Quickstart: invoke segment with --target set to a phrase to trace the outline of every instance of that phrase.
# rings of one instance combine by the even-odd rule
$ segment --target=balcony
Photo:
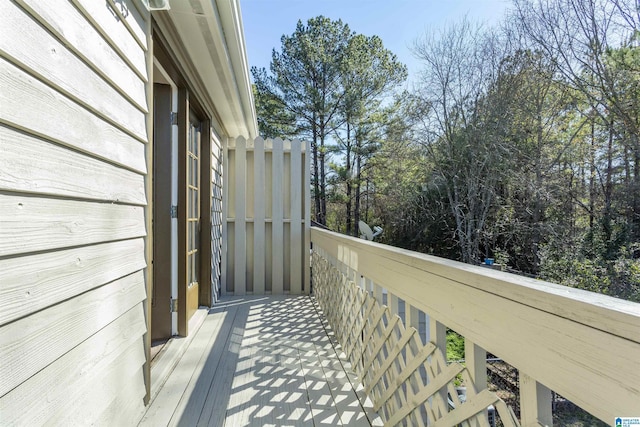
[[[637,416],[640,405],[640,305],[592,293],[412,252],[312,228],[312,296],[227,297],[209,312],[186,352],[148,410],[142,425],[168,424],[253,425],[382,425],[553,425],[552,397],[559,396],[610,425],[617,416]],[[487,382],[487,353],[514,368],[519,398],[514,402]],[[449,328],[465,337],[465,364],[446,361],[446,333]],[[466,398],[459,398],[459,384],[466,388]]]
[[[273,426],[302,425],[333,426],[340,425],[369,426],[379,418],[370,408],[362,391],[357,389],[357,381],[348,368],[348,361],[340,357],[332,334],[327,334],[327,326],[317,311],[317,306],[309,296],[224,297],[204,318],[198,330],[188,344],[182,357],[148,409],[141,423],[145,426],[176,425],[242,426],[247,425]]]

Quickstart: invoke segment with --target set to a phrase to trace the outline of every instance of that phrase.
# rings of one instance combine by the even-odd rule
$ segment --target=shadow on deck
[[[141,420],[140,426],[178,425],[191,426],[197,425],[224,426],[365,425],[380,424],[379,418],[372,412],[363,392],[354,390],[358,380],[348,371],[348,362],[339,356],[341,351],[332,338],[332,333],[321,319],[313,299],[307,296],[279,297],[228,297],[212,308],[178,363]]]

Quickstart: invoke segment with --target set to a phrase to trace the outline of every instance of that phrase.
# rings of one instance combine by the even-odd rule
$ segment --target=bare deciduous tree
[[[430,107],[425,115],[421,117],[423,142],[429,154],[442,189],[446,193],[451,211],[456,223],[455,233],[463,262],[475,263],[479,262],[480,246],[487,219],[494,203],[496,185],[501,179],[503,147],[499,138],[494,138],[495,123],[486,120],[486,111],[481,107],[490,86],[494,84],[499,74],[500,60],[504,55],[497,35],[465,20],[440,33],[429,33],[414,43],[414,53],[425,65],[418,93],[422,103]]]

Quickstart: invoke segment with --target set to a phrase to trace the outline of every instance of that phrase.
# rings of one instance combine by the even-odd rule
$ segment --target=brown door
[[[171,86],[155,83],[154,89],[153,178],[153,217],[152,221],[153,245],[153,258],[152,262],[153,274],[151,326],[151,340],[161,340],[170,338],[172,334],[171,289],[171,162],[172,130],[170,117],[171,111]]]
[[[207,226],[210,222],[210,187],[206,186],[211,179],[211,169],[207,160],[210,155],[209,121],[202,119],[203,115],[186,89],[178,88],[178,178],[178,282],[177,325],[179,335],[185,336],[189,335],[189,321],[200,305],[210,306],[211,294],[210,268],[206,258],[210,258],[210,251],[207,252],[211,239]]]
[[[200,184],[201,180],[200,176],[201,130],[201,123],[193,113],[191,113],[188,127],[187,146],[186,154],[187,156],[187,165],[186,169],[187,175],[186,183],[187,199],[187,245],[186,249],[187,301],[187,319],[190,319],[193,313],[198,309],[200,256]]]

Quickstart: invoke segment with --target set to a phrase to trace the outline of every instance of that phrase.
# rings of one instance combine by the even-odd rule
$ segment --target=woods
[[[491,257],[511,271],[640,302],[640,11],[635,0],[514,0],[502,25],[489,28],[466,19],[440,30],[417,35],[413,50],[423,67],[412,88],[400,90],[408,71],[376,36],[355,35],[343,22],[320,17],[299,24],[292,36],[283,36],[281,50],[274,49],[270,70],[252,69],[262,132],[292,134],[312,141],[314,220],[335,230],[356,236],[359,219],[385,228],[380,242],[475,264]]]

